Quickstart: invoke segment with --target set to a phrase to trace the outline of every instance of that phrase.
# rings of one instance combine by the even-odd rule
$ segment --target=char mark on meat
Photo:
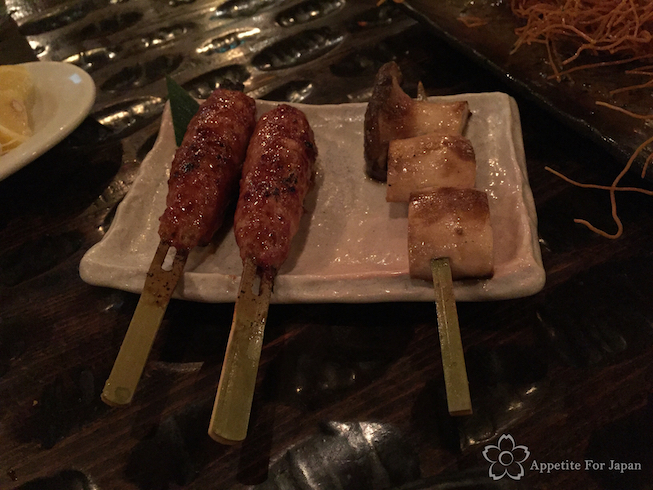
[[[261,270],[275,274],[288,257],[291,241],[298,230],[303,211],[303,203],[311,185],[317,153],[313,132],[303,112],[296,108],[283,104],[261,117],[251,138],[241,180],[240,193],[234,221],[234,229],[242,260],[252,258]]]
[[[206,245],[223,222],[226,208],[238,194],[238,183],[249,140],[255,125],[255,100],[240,92],[217,88],[201,106],[189,124],[184,138],[173,159],[168,184],[167,207],[160,219],[159,235],[162,241],[176,248],[189,250],[198,245]]]

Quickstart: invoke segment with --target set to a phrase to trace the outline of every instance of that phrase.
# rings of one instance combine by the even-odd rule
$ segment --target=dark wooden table
[[[223,446],[208,438],[206,430],[231,320],[233,304],[201,304],[172,300],[133,404],[127,408],[109,408],[98,397],[135,308],[138,295],[84,284],[77,273],[81,257],[107,231],[117,204],[127,192],[156,129],[156,121],[128,138],[116,138],[93,116],[53,150],[0,183],[0,489],[225,489],[256,485],[266,488],[326,489],[439,488],[645,489],[653,482],[653,363],[653,255],[653,198],[628,192],[616,196],[626,232],[617,240],[607,240],[572,222],[578,216],[612,230],[608,192],[574,188],[543,169],[548,165],[575,179],[609,185],[621,164],[515,93],[520,108],[530,183],[538,212],[540,244],[548,280],[543,291],[526,299],[458,304],[475,414],[457,419],[447,415],[434,305],[429,303],[271,305],[248,440],[236,446]],[[422,27],[409,20],[385,42],[407,74],[409,92],[421,78],[430,94],[512,89],[496,78],[464,60]],[[507,434],[530,451],[523,478],[491,480],[483,449]],[[345,84],[364,91],[387,52],[367,45],[342,56],[348,63],[376,51],[375,62],[335,89],[333,100],[342,102]],[[609,470],[612,461],[632,464],[624,470]],[[623,183],[651,187],[633,175]]]

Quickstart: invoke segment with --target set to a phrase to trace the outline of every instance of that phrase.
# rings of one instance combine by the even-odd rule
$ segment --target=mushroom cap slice
[[[408,138],[433,132],[462,134],[469,115],[469,109],[467,101],[459,101],[443,103],[436,103],[425,100],[413,100],[401,89],[402,75],[398,65],[394,62],[389,62],[381,67],[377,73],[372,95],[366,110],[364,122],[364,152],[367,175],[379,181],[386,181],[387,170],[388,145],[391,140]]]

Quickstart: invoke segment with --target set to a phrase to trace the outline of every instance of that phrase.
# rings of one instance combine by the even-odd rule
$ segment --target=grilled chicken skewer
[[[229,339],[208,432],[210,436],[221,443],[232,444],[241,441],[246,437],[271,292],[275,276],[288,256],[293,237],[297,233],[304,208],[303,203],[311,185],[317,153],[313,132],[304,114],[296,108],[282,104],[261,117],[251,138],[241,180],[239,198],[234,220],[234,232],[243,262],[243,272]]]
[[[222,224],[227,206],[237,196],[239,179],[249,140],[255,125],[256,101],[240,92],[217,89],[201,106],[190,122],[182,143],[177,150],[171,166],[165,210],[161,217],[159,230],[160,242],[149,270],[141,297],[110,375],[100,398],[110,405],[125,405],[131,401],[168,303],[182,272],[188,254],[195,246],[208,244],[214,234]],[[168,271],[161,268],[170,247],[176,250],[172,269]]]

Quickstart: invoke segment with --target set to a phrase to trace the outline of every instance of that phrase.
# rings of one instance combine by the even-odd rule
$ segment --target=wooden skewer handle
[[[158,247],[149,269],[141,296],[127,331],[110,375],[105,384],[101,397],[104,402],[112,406],[122,406],[130,403],[140,379],[151,348],[170,299],[181,274],[188,255],[188,251],[176,251],[171,270],[167,271],[161,268],[169,250],[169,246],[161,242]]]
[[[235,306],[234,315],[208,432],[213,439],[224,444],[234,444],[246,438],[262,346],[266,321],[273,281],[273,277],[266,274],[261,275],[258,293],[253,290],[257,276],[257,268],[252,260],[246,260],[244,264],[239,293]]]

